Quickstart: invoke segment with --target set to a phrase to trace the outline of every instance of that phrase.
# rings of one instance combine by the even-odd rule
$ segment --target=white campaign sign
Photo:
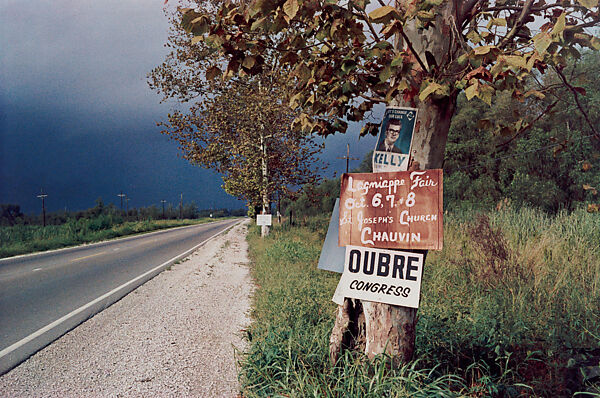
[[[272,215],[268,214],[266,215],[257,215],[257,222],[256,220],[257,225],[261,226],[265,225],[268,226],[272,225]]]
[[[332,301],[339,303],[346,297],[370,301],[379,302],[407,307],[418,308],[419,304],[424,254],[418,253],[361,247],[357,246],[346,246],[344,270]]]

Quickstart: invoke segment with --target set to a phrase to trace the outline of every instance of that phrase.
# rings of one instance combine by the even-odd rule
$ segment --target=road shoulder
[[[10,372],[0,378],[0,390],[3,396],[14,397],[56,396],[61,397],[100,396],[178,396],[235,397],[238,392],[237,373],[234,360],[234,347],[243,348],[242,329],[249,323],[250,297],[253,289],[248,267],[246,235],[247,221],[209,242],[191,255],[53,343]]]

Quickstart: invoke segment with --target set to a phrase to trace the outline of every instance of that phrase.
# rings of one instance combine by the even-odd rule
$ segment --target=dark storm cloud
[[[0,6],[1,51],[0,58],[0,203],[19,203],[27,211],[37,211],[39,204],[35,196],[42,186],[49,195],[47,202],[50,209],[79,209],[93,206],[95,198],[102,197],[105,202],[117,202],[116,194],[122,190],[131,196],[131,206],[145,206],[159,203],[162,198],[176,204],[182,191],[186,202],[193,200],[201,207],[241,207],[241,203],[226,195],[220,188],[221,180],[216,174],[190,165],[178,158],[176,146],[158,133],[156,122],[165,118],[170,107],[159,103],[160,98],[147,87],[145,75],[163,59],[168,26],[162,10],[163,1],[146,0],[54,1],[4,1]]]

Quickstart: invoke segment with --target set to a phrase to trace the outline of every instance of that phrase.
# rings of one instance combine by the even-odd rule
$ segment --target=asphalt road
[[[85,246],[0,260],[0,352],[101,296],[183,253],[239,221],[238,219],[167,230]]]

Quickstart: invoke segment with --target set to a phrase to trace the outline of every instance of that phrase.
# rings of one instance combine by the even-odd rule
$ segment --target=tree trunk
[[[346,298],[343,306],[338,307],[335,325],[330,338],[330,359],[335,364],[342,350],[348,348],[364,350],[370,359],[378,354],[386,353],[393,357],[393,365],[409,362],[414,354],[417,314],[417,309],[373,302],[354,300]],[[446,142],[451,120],[455,109],[458,91],[452,90],[450,95],[440,100],[428,99],[422,103],[417,97],[408,103],[399,98],[389,105],[413,107],[418,108],[418,119],[415,126],[408,170],[420,170],[442,168]],[[457,40],[453,40],[453,23],[456,19],[454,1],[448,1],[443,11],[437,17],[434,28],[421,31],[411,26],[406,26],[404,31],[408,40],[398,40],[396,44],[412,48],[428,71],[439,65],[446,65],[458,57],[459,51]],[[397,7],[401,7],[406,0],[398,1]],[[359,327],[364,323],[364,330]]]

